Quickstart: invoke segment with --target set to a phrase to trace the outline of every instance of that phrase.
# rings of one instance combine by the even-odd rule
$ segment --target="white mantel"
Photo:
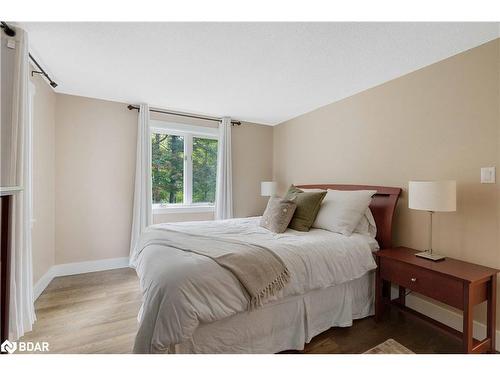
[[[9,187],[0,187],[0,196],[13,195],[23,190],[23,188],[19,186],[11,186]]]

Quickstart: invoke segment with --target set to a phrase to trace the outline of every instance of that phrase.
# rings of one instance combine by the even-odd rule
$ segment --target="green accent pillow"
[[[328,191],[316,192],[305,192],[292,185],[291,186],[283,199],[292,201],[296,203],[296,209],[292,219],[288,227],[294,230],[308,232],[314,222],[319,211],[322,202]]]

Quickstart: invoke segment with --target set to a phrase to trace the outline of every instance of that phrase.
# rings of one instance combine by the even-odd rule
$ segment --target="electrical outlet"
[[[481,183],[494,183],[496,182],[496,178],[495,167],[484,167],[482,168],[481,169]]]

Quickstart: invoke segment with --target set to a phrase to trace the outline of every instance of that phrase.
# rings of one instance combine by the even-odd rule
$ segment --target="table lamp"
[[[433,253],[432,242],[432,217],[435,212],[452,212],[456,211],[456,181],[409,181],[409,208],[411,209],[428,211],[430,214],[429,249],[415,255],[417,256],[435,261],[446,258],[441,255]]]
[[[273,181],[265,181],[261,182],[261,196],[274,196],[276,195],[277,187],[277,183]]]

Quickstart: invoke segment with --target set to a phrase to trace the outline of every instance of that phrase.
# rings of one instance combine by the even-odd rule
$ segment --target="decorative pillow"
[[[376,223],[370,208],[367,208],[364,215],[356,227],[353,233],[357,233],[369,236],[373,238],[375,238],[377,233]]]
[[[275,197],[271,197],[268,202],[267,206],[263,215],[259,225],[275,233],[283,233],[287,228],[293,216],[296,209],[296,203],[288,200],[283,200],[280,198]]]
[[[326,191],[316,192],[305,192],[292,185],[291,185],[284,199],[290,200],[296,203],[297,207],[289,226],[292,229],[299,231],[309,231],[317,216],[322,202],[327,193]]]
[[[321,208],[314,222],[313,227],[327,230],[350,236],[357,226],[368,208],[371,201],[372,197],[376,192],[375,190],[362,190],[350,191],[328,190],[325,198],[322,203]]]

